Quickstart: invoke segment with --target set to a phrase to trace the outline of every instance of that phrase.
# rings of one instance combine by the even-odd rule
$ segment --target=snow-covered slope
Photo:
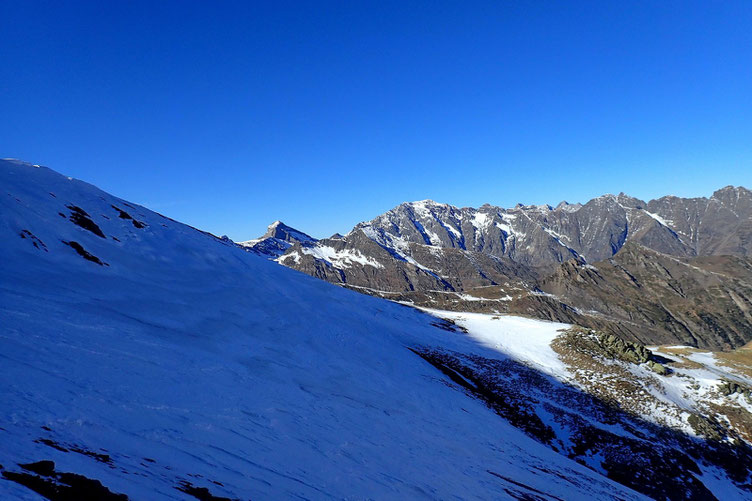
[[[460,333],[435,327],[436,319],[413,309],[339,288],[283,267],[226,242],[48,170],[11,160],[0,162],[0,330],[0,498],[39,499],[23,485],[82,485],[82,476],[100,481],[108,490],[137,499],[186,498],[209,494],[245,499],[300,498],[633,499],[642,497],[525,435],[410,350],[434,346],[492,357],[501,355]]]
[[[467,330],[468,335],[482,345],[505,354],[518,361],[525,363],[538,370],[567,382],[570,377],[564,364],[551,347],[552,341],[563,331],[569,329],[572,325],[513,316],[505,316],[465,312],[454,312],[426,309],[426,311],[438,317],[448,319]]]

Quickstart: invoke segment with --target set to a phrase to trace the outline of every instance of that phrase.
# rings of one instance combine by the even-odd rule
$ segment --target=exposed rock
[[[101,238],[106,239],[106,237],[100,228],[91,218],[88,213],[79,207],[70,204],[66,206],[71,212],[69,218],[73,223],[82,228],[93,233]]]
[[[56,471],[54,461],[43,460],[33,463],[18,465],[27,472],[1,471],[2,477],[9,480],[25,486],[44,497],[53,501],[70,501],[74,500],[89,501],[127,501],[128,497],[123,494],[114,493],[97,480],[88,478],[80,474]]]
[[[116,210],[119,214],[119,218],[122,219],[130,220],[134,227],[141,229],[146,227],[146,224],[133,218],[130,214],[114,205],[111,205],[112,208]]]
[[[182,481],[175,488],[180,491],[185,493],[201,501],[232,501],[231,498],[213,495],[207,487],[198,487],[193,485],[187,481]]]
[[[77,253],[85,259],[89,261],[93,262],[101,266],[110,266],[101,260],[96,256],[85,250],[81,244],[75,241],[62,241],[62,243],[69,246],[74,249]]]
[[[671,372],[666,366],[653,360],[649,360],[647,363],[648,368],[652,371],[660,375],[667,375]]]
[[[743,396],[752,404],[752,388],[736,381],[724,380],[719,386],[719,391],[725,396],[731,396],[735,394],[739,394]]]
[[[705,439],[698,440],[682,433],[644,421],[621,406],[618,401],[603,400],[557,381],[512,360],[499,360],[435,349],[424,349],[415,351],[440,371],[459,388],[481,400],[503,418],[537,440],[560,453],[604,474],[609,478],[655,499],[681,500],[690,499],[697,500],[714,499],[713,495],[698,478],[701,474],[700,463],[711,463],[718,466],[742,489],[749,491],[747,484],[752,461],[752,450],[744,441],[733,444],[723,441],[711,420],[700,415],[690,418]],[[596,339],[590,339],[590,345],[605,351]],[[595,337],[585,330],[578,330],[583,337]],[[628,354],[642,351],[625,349]],[[541,415],[547,416],[547,421],[540,420]],[[604,341],[609,347],[612,341]]]
[[[28,230],[24,229],[18,235],[23,239],[29,239],[34,247],[41,250],[48,252],[47,247],[42,240],[37,237],[32,233]]]
[[[706,417],[692,413],[688,417],[687,421],[697,435],[716,442],[720,441],[723,437],[718,423]]]
[[[605,359],[626,362],[637,365],[644,364],[652,371],[660,375],[666,375],[670,373],[669,369],[659,361],[660,357],[655,356],[652,351],[643,345],[638,343],[626,341],[612,334],[574,327],[558,338],[557,343],[561,343],[576,351],[595,357],[601,357]]]

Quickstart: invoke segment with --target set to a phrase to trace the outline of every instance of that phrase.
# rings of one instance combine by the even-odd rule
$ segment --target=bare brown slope
[[[582,313],[576,323],[607,329],[625,337],[648,344],[681,344],[719,350],[725,350],[740,347],[752,340],[752,263],[745,257],[721,256],[694,258],[679,258],[660,253],[629,242],[614,257],[591,266],[571,261],[563,264],[551,275],[539,282],[541,289],[556,296]]]

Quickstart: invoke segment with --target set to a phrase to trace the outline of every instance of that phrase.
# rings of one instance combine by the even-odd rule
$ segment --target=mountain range
[[[631,340],[649,344],[674,343],[711,349],[733,349],[752,341],[752,283],[749,272],[752,267],[752,193],[745,188],[728,186],[713,193],[709,198],[684,198],[668,196],[647,202],[625,195],[604,195],[584,203],[535,206],[460,208],[427,200],[402,204],[371,220],[357,224],[347,235],[315,240],[305,235],[285,239],[282,253],[275,237],[264,236],[252,247],[284,265],[325,280],[371,294],[422,306],[456,310],[523,314],[544,319],[563,321],[604,330]],[[272,245],[273,252],[265,252],[261,245]]]

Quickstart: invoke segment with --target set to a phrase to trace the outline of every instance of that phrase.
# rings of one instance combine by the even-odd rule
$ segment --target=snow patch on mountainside
[[[673,224],[673,221],[670,221],[663,218],[657,214],[650,212],[646,210],[643,210],[643,212],[653,219],[660,223],[662,225],[667,227],[672,228]]]
[[[323,260],[339,268],[345,268],[349,267],[354,263],[371,266],[377,268],[383,268],[383,265],[374,259],[363,255],[356,250],[347,249],[337,250],[329,246],[321,245],[313,247],[302,247],[301,251],[305,254],[311,255],[316,258]]]
[[[564,330],[568,329],[572,325],[514,316],[463,312],[456,312],[422,309],[438,317],[450,320],[467,330],[469,336],[483,346],[493,349],[540,371],[556,377],[562,381],[570,381],[570,375],[565,365],[551,347],[551,342]]]

